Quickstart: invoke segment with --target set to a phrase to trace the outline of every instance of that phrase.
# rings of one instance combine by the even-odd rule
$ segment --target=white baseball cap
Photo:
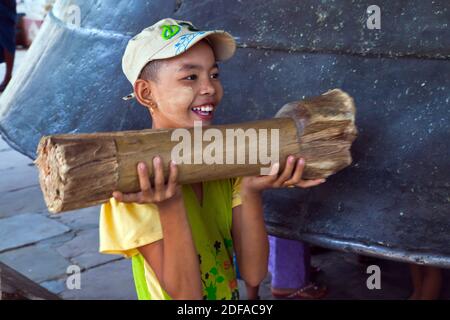
[[[236,43],[233,37],[228,33],[222,30],[203,31],[197,30],[191,22],[167,18],[159,21],[153,25],[146,28],[129,41],[122,59],[122,68],[124,73],[129,81],[133,85],[138,78],[143,68],[152,60],[165,59],[180,55],[202,39],[206,39],[212,47],[217,61],[223,61],[229,59],[234,55],[236,48]],[[134,98],[134,94],[130,94],[122,99],[127,100]]]

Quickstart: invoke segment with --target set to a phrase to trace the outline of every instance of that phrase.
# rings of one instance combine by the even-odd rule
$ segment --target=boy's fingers
[[[253,177],[253,185],[256,189],[261,190],[273,187],[274,184],[278,177],[278,174],[280,166],[279,163],[275,163],[271,165],[270,171],[268,175],[262,175],[257,177]]]
[[[290,179],[284,182],[284,186],[288,186],[297,184],[301,182],[301,178],[303,173],[304,167],[305,162],[303,158],[300,158],[296,163],[296,165],[294,173]]]
[[[291,155],[291,156],[288,157],[286,161],[286,165],[282,173],[275,183],[276,186],[282,186],[285,181],[289,180],[292,175],[295,163],[295,157]]]
[[[169,171],[168,185],[166,193],[169,196],[174,194],[177,186],[178,174],[178,168],[175,163],[174,161],[171,161],[169,165],[170,168]]]
[[[269,175],[262,176],[257,178],[259,182],[263,185],[267,185],[267,184],[271,185],[277,180],[280,167],[279,162],[272,164]]]
[[[120,202],[122,199],[122,193],[119,191],[114,191],[113,194],[112,194],[115,200]]]
[[[317,179],[313,180],[303,180],[299,183],[296,185],[302,188],[306,188],[316,186],[321,184],[325,182],[327,180],[325,179]]]
[[[155,194],[161,195],[164,189],[164,176],[163,169],[161,163],[161,158],[158,156],[153,159],[154,170],[155,180]]]
[[[121,193],[121,200],[119,200],[117,201],[128,203],[135,202],[139,202],[139,193],[129,193],[127,194]]]
[[[276,178],[278,174],[280,167],[279,163],[278,162],[273,164],[272,164],[269,175],[272,178]]]
[[[142,162],[141,161],[138,165],[138,173],[140,188],[143,193],[147,194],[151,193],[151,186],[148,174],[148,170],[146,164]]]

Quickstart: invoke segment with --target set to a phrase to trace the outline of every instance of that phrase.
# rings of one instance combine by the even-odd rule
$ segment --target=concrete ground
[[[70,212],[59,215],[50,215],[46,208],[38,182],[38,173],[31,160],[11,148],[0,138],[0,261],[6,264],[65,299],[136,299],[131,269],[130,261],[114,255],[102,255],[98,253],[98,228],[99,206]],[[366,284],[367,277],[366,266],[359,263],[356,255],[332,251],[313,256],[313,263],[324,271],[318,278],[329,287],[328,299],[406,299],[411,291],[408,265],[396,262],[379,260],[375,262],[381,268],[381,290],[368,290]],[[68,268],[74,265],[81,269],[81,289],[68,290],[66,282],[69,278]],[[445,269],[442,299],[450,299],[450,271]],[[263,299],[271,299],[270,288],[270,275],[261,286],[260,294]],[[17,51],[16,66],[25,59],[25,51]],[[245,298],[245,288],[240,280],[241,297]],[[0,80],[4,74],[4,63],[0,68]]]

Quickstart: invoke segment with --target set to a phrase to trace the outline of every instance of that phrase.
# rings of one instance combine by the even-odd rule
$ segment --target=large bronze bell
[[[225,97],[216,117],[217,123],[234,123],[272,117],[279,106],[290,101],[316,95],[332,88],[341,88],[353,96],[358,107],[357,122],[359,136],[352,148],[354,163],[342,172],[328,179],[327,183],[311,190],[291,189],[267,192],[265,196],[265,214],[270,233],[290,238],[301,239],[327,247],[397,260],[450,267],[450,94],[450,5],[448,0],[395,2],[384,0],[377,1],[381,25],[373,24],[377,10],[368,9],[372,2],[293,0],[243,1],[214,0],[206,1],[184,0],[172,1],[79,0],[59,2],[47,18],[40,34],[29,51],[27,59],[0,100],[0,128],[3,136],[14,148],[34,159],[40,137],[49,134],[111,131],[150,128],[147,111],[133,102],[125,102],[120,98],[130,92],[130,86],[121,70],[121,57],[128,39],[142,29],[165,17],[190,20],[199,28],[225,29],[236,37],[239,47],[235,57],[221,66]],[[66,22],[67,10],[74,5],[79,6],[80,26]]]

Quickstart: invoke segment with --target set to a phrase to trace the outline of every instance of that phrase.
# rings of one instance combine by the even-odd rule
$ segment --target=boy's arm
[[[158,156],[153,161],[155,177],[153,189],[150,183],[147,166],[143,163],[138,164],[138,174],[141,191],[137,193],[130,193],[126,194],[116,191],[112,194],[116,200],[129,203],[133,202],[141,204],[150,203],[156,204],[158,208],[163,235],[163,239],[137,248],[153,270],[160,284],[173,299],[202,299],[202,288],[199,262],[185,208],[181,188],[177,183],[177,175],[178,171],[176,165],[172,162],[167,184],[165,184],[161,161]]]
[[[262,199],[262,191],[271,188],[279,188],[297,186],[297,187],[306,188],[316,186],[326,181],[324,179],[308,180],[302,180],[302,176],[305,163],[303,159],[298,159],[292,155],[287,158],[284,170],[281,174],[278,174],[279,168],[278,162],[272,166],[270,174],[266,176],[250,177],[243,177],[241,187],[241,195],[242,205],[234,208],[233,213],[232,231],[235,250],[240,272],[244,281],[249,285],[253,287],[257,287],[265,277],[267,273],[268,258],[269,252],[268,238],[264,221]]]
[[[266,277],[267,271],[269,248],[268,238],[264,221],[262,205],[261,192],[254,192],[248,191],[243,188],[241,192],[242,205],[233,208],[232,232],[235,251],[240,273],[243,280],[250,286],[255,287],[259,285],[262,280]]]
[[[185,209],[182,201],[174,201],[159,206],[160,218],[163,234],[163,239],[153,243],[138,248],[139,252],[143,255],[148,264],[151,266],[164,290],[174,299],[202,299],[202,288],[200,276],[200,271],[198,258],[194,244],[190,227],[187,218]]]

